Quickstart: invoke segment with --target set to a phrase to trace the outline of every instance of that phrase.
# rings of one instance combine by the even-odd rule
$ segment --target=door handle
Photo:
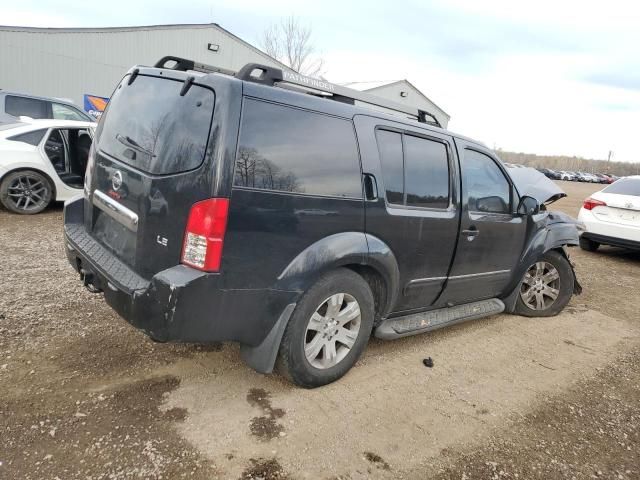
[[[363,174],[364,180],[365,196],[366,200],[370,201],[374,201],[378,199],[378,193],[377,182],[374,175],[367,173]]]
[[[468,241],[472,241],[478,236],[480,232],[475,226],[472,226],[468,229],[466,229],[461,231],[461,235],[462,235],[466,236]]]

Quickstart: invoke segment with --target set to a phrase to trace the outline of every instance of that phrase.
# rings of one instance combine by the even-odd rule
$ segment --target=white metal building
[[[283,68],[281,63],[216,24],[191,24],[112,28],[41,28],[0,26],[0,89],[36,95],[70,99],[79,106],[83,105],[84,95],[109,97],[116,85],[129,68],[136,64],[153,65],[164,55],[174,55],[235,70],[250,62],[260,63]]]
[[[114,88],[127,70],[135,64],[153,65],[163,56],[172,55],[235,70],[251,62],[260,63],[280,68],[288,68],[275,59],[216,24],[211,23],[104,28],[43,28],[0,26],[0,89],[35,95],[68,99],[88,111],[87,102],[110,96]],[[449,115],[405,79],[394,82],[358,82],[344,85],[400,103],[417,107],[434,114],[444,128],[448,125]]]
[[[425,110],[433,114],[441,125],[446,128],[451,117],[446,112],[406,79],[401,80],[391,81],[351,82],[343,84],[344,86],[372,94],[379,96],[403,105],[414,106],[420,109]]]

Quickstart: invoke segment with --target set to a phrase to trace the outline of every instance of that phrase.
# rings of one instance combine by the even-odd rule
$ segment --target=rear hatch
[[[85,227],[92,236],[138,274],[148,279],[158,272],[179,263],[184,232],[190,208],[196,202],[210,196],[212,181],[210,163],[206,157],[215,102],[215,95],[212,89],[197,84],[156,76],[141,74],[133,77],[127,76],[116,89],[100,122],[96,134],[95,150],[87,174],[88,195],[85,201]]]

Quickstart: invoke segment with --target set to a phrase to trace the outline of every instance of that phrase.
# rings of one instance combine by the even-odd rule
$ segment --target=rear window
[[[603,190],[603,193],[619,194],[624,195],[640,196],[640,178],[628,178],[626,179],[621,179],[615,182]]]
[[[193,84],[184,96],[179,96],[184,82],[139,75],[131,85],[127,85],[128,76],[124,79],[111,98],[97,130],[97,146],[99,150],[135,168],[151,174],[170,174],[194,169],[202,163],[205,153],[214,109],[215,95],[212,90]]]
[[[350,121],[304,110],[253,100],[246,98],[243,109],[241,131],[234,180],[234,186],[319,195],[362,198],[359,158],[353,126]]]

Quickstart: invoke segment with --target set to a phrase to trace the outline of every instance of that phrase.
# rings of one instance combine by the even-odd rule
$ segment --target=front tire
[[[599,247],[600,245],[599,243],[589,239],[582,236],[580,236],[579,241],[579,245],[581,249],[587,251],[591,252],[595,252]]]
[[[558,251],[553,250],[546,253],[527,270],[522,281],[515,310],[518,314],[529,317],[547,317],[554,316],[561,312],[570,300],[573,293],[575,281],[573,270],[566,257]]]
[[[285,330],[279,351],[278,368],[281,373],[297,385],[307,388],[313,388],[328,384],[337,380],[347,373],[359,358],[367,344],[372,330],[374,317],[374,300],[370,287],[360,275],[346,268],[342,268],[322,276],[302,297],[295,309]]]
[[[42,174],[33,170],[23,170],[9,173],[5,176],[0,184],[0,201],[5,208],[14,213],[27,215],[40,213],[48,206],[52,199],[53,195],[53,190],[50,181]]]

